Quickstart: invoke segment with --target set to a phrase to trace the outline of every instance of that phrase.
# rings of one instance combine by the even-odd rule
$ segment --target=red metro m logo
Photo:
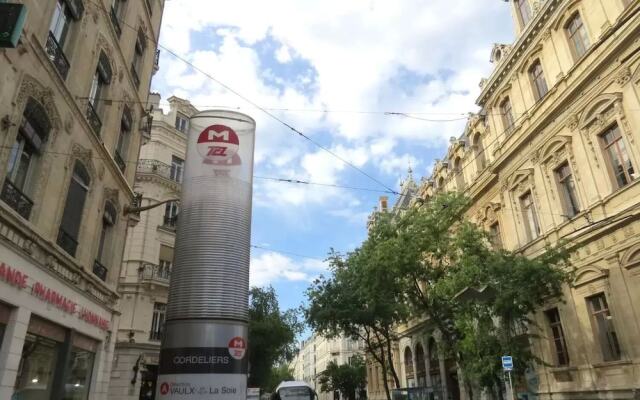
[[[224,165],[239,165],[240,161],[237,155],[239,148],[239,138],[235,131],[229,127],[222,125],[213,125],[204,129],[199,136],[197,140],[197,146],[198,152],[203,158],[205,163],[209,164]]]

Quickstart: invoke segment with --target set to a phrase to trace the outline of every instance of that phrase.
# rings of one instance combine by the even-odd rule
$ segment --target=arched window
[[[80,162],[76,161],[74,167],[73,174],[68,188],[62,220],[60,226],[57,240],[57,244],[70,255],[75,256],[77,248],[79,231],[82,221],[82,216],[88,191],[90,184],[90,177],[84,165]]]
[[[94,274],[99,277],[104,281],[106,280],[109,265],[111,260],[110,259],[114,228],[117,218],[117,213],[116,209],[111,202],[106,202],[102,222],[97,254],[93,270]]]
[[[522,25],[523,30],[531,18],[531,9],[528,0],[515,0],[515,4],[517,9],[518,16]]]
[[[513,114],[512,107],[509,97],[506,97],[500,104],[500,111],[505,131],[509,131],[514,127],[515,123]]]
[[[87,105],[86,116],[88,121],[96,135],[100,136],[102,124],[101,118],[103,115],[103,111],[104,99],[106,96],[107,89],[111,81],[112,75],[112,68],[108,56],[101,50],[98,60],[97,66],[92,80],[88,98],[89,100]]]
[[[576,60],[580,59],[586,52],[589,46],[590,46],[587,32],[582,20],[579,12],[576,12],[568,21],[565,26],[565,31],[570,42],[573,55]]]
[[[29,196],[31,192],[31,179],[38,175],[35,171],[38,161],[42,154],[43,147],[51,129],[51,125],[43,106],[33,98],[29,98],[26,105],[16,139],[10,150],[6,177],[1,196],[3,201],[9,205],[25,219],[29,218],[33,203]]]
[[[459,191],[463,191],[465,187],[465,181],[463,172],[463,168],[461,159],[458,157],[454,160],[454,164],[453,173],[455,176],[456,184],[458,192]]]
[[[409,380],[413,380],[414,376],[413,361],[413,356],[410,347],[406,347],[405,349],[404,356],[405,371],[407,382],[407,383],[410,387]]]
[[[486,165],[486,161],[485,150],[484,150],[482,138],[480,134],[476,134],[473,139],[472,144],[474,151],[474,155],[476,162],[476,166],[479,173],[484,169]]]
[[[544,75],[543,69],[540,61],[538,58],[532,65],[529,69],[529,75],[533,86],[534,96],[536,101],[538,101],[544,97],[548,91],[548,87]]]
[[[444,179],[443,177],[439,177],[437,181],[437,189],[441,190],[444,189]]]
[[[426,375],[425,360],[424,351],[422,346],[419,342],[416,347],[416,374],[417,382],[418,386],[426,386]]]
[[[440,374],[439,358],[438,355],[437,345],[434,338],[430,338],[428,345],[429,356],[430,364],[430,369],[429,373],[431,378],[431,382],[434,387],[440,387],[442,382]]]

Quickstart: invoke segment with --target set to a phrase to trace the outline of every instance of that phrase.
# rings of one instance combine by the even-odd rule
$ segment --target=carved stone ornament
[[[620,85],[620,86],[624,86],[631,81],[632,76],[630,67],[624,67],[616,76],[616,83]]]
[[[92,156],[92,150],[83,148],[79,143],[73,143],[71,150],[72,157],[69,158],[70,165],[69,166],[72,171],[76,159],[77,160],[81,161],[89,173],[92,180],[96,178],[96,172],[95,167],[93,163]]]
[[[31,75],[25,74],[22,81],[15,101],[15,105],[14,109],[21,114],[26,106],[28,99],[33,98],[42,104],[47,113],[47,117],[51,124],[52,129],[51,133],[52,139],[54,138],[56,133],[61,128],[61,119],[56,107],[52,89],[43,86],[33,77]]]
[[[104,198],[105,202],[110,201],[119,213],[121,208],[120,205],[119,195],[119,191],[116,189],[105,187],[104,190]]]
[[[112,76],[117,76],[121,71],[117,68],[116,61],[115,63],[116,58],[114,55],[114,51],[108,40],[101,33],[98,38],[96,53],[94,54],[100,54],[100,51],[103,51],[109,60],[110,65],[112,70]]]
[[[576,130],[579,124],[579,119],[577,115],[578,114],[572,114],[567,118],[566,122],[566,126],[569,130],[574,131]]]
[[[543,31],[541,35],[541,39],[544,41],[548,41],[550,39],[551,35],[551,29],[547,29]]]

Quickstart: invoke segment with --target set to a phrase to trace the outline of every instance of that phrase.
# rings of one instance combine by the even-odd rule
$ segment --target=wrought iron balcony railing
[[[101,127],[102,129],[102,123],[92,103],[88,101],[86,111],[86,117],[89,124],[96,135],[96,136],[100,137]]]
[[[93,273],[103,281],[106,281],[108,270],[105,266],[104,266],[97,260],[95,260],[93,268]]]
[[[66,80],[70,67],[70,65],[64,53],[62,48],[50,31],[46,43],[46,51],[51,61],[62,78]]]
[[[137,169],[137,173],[144,174],[155,174],[164,178],[180,183],[182,180],[182,176],[177,172],[176,168],[157,160],[149,159],[141,159],[138,163]]]
[[[65,230],[60,229],[58,234],[57,243],[61,248],[71,256],[75,256],[78,244],[77,240],[73,237],[64,231]]]
[[[164,266],[153,264],[148,263],[144,263],[141,267],[140,272],[140,280],[149,280],[156,281],[162,283],[168,284],[170,279],[171,273],[171,266]]]
[[[5,179],[0,198],[20,215],[25,219],[29,219],[33,204],[32,200],[21,191],[8,179]]]
[[[123,159],[118,150],[116,150],[114,154],[114,160],[122,172],[124,173],[126,168],[126,163]]]
[[[118,37],[120,37],[122,30],[119,19],[118,18],[116,10],[112,6],[110,10],[110,19]]]
[[[149,340],[152,341],[161,341],[163,337],[163,330],[158,330],[156,331],[151,331]]]
[[[177,226],[178,219],[178,215],[174,215],[176,216],[164,216],[164,219],[163,226],[168,228],[175,229]]]

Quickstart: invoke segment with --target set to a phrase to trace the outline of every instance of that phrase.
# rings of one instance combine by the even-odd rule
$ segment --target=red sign
[[[83,307],[78,311],[78,304],[65,296],[37,281],[31,286],[31,294],[35,297],[69,314],[77,314],[78,318],[103,330],[108,330],[110,327],[110,321]],[[19,270],[9,266],[2,262],[0,265],[0,280],[7,282],[7,283],[20,289],[27,289],[27,284],[28,276]]]
[[[240,164],[240,159],[237,153],[239,149],[239,138],[235,131],[229,127],[222,125],[213,125],[204,129],[199,136],[197,142],[197,148],[199,153],[203,158],[205,163],[210,164],[231,166]]]
[[[23,289],[27,288],[27,280],[28,276],[17,270],[8,266],[4,263],[0,263],[0,279],[4,281],[13,286]]]
[[[170,388],[168,383],[165,382],[161,384],[160,389],[160,393],[163,395],[165,395],[169,393],[169,390]]]
[[[228,346],[230,355],[234,358],[238,360],[243,358],[246,352],[246,342],[244,338],[240,337],[235,337],[229,342]]]

